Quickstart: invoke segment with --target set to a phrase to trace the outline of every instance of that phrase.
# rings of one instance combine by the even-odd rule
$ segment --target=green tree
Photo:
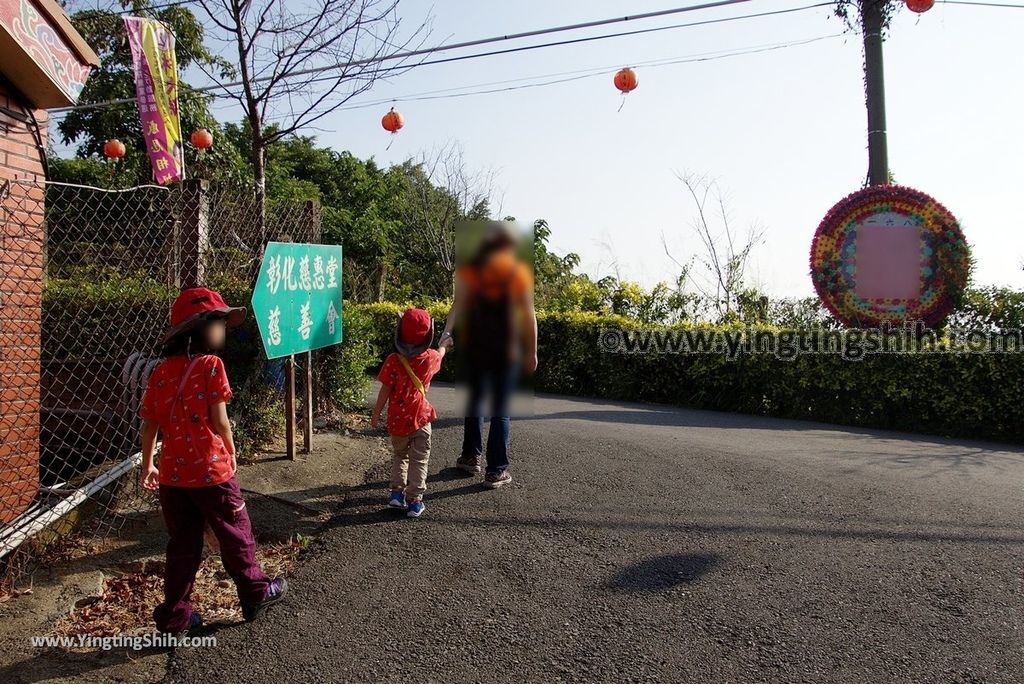
[[[564,312],[576,311],[598,313],[608,313],[608,293],[602,285],[593,281],[587,276],[583,274],[578,274],[569,279],[561,289],[556,291],[549,290],[542,303],[537,304],[542,310]]]
[[[545,309],[564,310],[577,310],[571,305],[571,300],[566,298],[566,288],[574,277],[574,271],[580,263],[580,256],[573,252],[560,257],[548,248],[552,230],[545,219],[537,219],[533,225],[533,256],[535,276],[535,297],[538,307]]]
[[[618,281],[607,285],[610,290],[610,304],[612,313],[631,318],[646,323],[664,323],[670,320],[672,309],[670,299],[672,292],[666,283],[660,282],[648,291],[640,284],[634,281]]]
[[[375,301],[385,298],[402,300],[411,296],[413,278],[401,265],[409,248],[409,233],[403,221],[401,203],[407,198],[405,170],[401,165],[384,170],[372,160],[360,160],[348,152],[339,152],[317,144],[316,138],[311,136],[291,136],[275,141],[266,147],[267,171],[266,181],[267,197],[270,202],[316,200],[321,204],[322,238],[325,242],[344,245],[345,264],[343,274],[346,297],[355,301]],[[224,128],[224,141],[242,155],[251,145],[248,124],[227,124]],[[447,296],[439,292],[431,292],[432,298]],[[251,183],[251,166],[246,164],[247,173]]]

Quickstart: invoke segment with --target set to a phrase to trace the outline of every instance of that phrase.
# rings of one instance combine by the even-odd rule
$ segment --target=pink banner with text
[[[184,179],[184,159],[178,103],[178,83],[174,35],[162,24],[155,20],[127,16],[124,20],[132,53],[136,87],[136,96],[146,148],[150,158],[156,182],[164,186]]]

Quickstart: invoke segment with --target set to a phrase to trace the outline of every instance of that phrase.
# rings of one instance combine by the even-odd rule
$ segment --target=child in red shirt
[[[171,328],[163,339],[163,360],[151,374],[139,413],[143,420],[141,485],[148,490],[158,490],[161,507],[169,535],[165,571],[164,602],[155,609],[154,616],[159,631],[179,633],[202,625],[201,617],[191,609],[190,594],[202,557],[204,528],[208,525],[218,539],[223,566],[235,582],[245,619],[252,620],[268,606],[282,599],[287,589],[284,578],[269,578],[255,560],[255,540],[236,476],[235,448],[225,405],[233,397],[222,360],[211,353],[224,347],[227,327],[241,324],[247,310],[229,307],[218,293],[204,288],[184,289],[171,307]],[[158,433],[162,435],[159,469],[153,461]]]
[[[387,429],[391,436],[394,453],[391,472],[391,491],[389,497],[389,506],[407,511],[408,517],[418,518],[424,512],[423,495],[425,491],[430,451],[431,423],[438,415],[426,397],[431,379],[439,371],[447,348],[443,345],[437,350],[429,349],[433,339],[433,322],[427,312],[421,309],[410,308],[401,316],[396,333],[396,351],[387,357],[378,375],[381,386],[371,418],[371,427],[377,427],[382,409],[387,403]]]

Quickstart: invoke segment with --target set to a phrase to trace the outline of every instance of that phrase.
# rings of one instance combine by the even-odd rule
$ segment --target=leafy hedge
[[[639,330],[642,324],[616,316],[574,313],[540,313],[539,318],[539,368],[533,383],[539,391],[573,395],[657,402],[692,407],[957,436],[1024,442],[1024,354],[880,354],[853,361],[834,354],[805,354],[788,361],[769,354],[742,354],[733,360],[723,354],[614,354],[601,351],[598,338],[603,329]],[[44,293],[44,359],[106,358],[123,361],[133,350],[154,353],[174,292],[153,281],[111,276],[95,281],[50,279]],[[396,319],[406,307],[394,303],[346,304],[343,311],[344,344],[315,352],[315,382],[321,396],[320,411],[364,406],[370,375],[393,346]],[[283,408],[267,372],[268,366],[252,316],[243,327],[232,334],[223,356],[237,394],[232,408],[240,450],[257,449],[283,430]],[[978,302],[954,316],[954,321],[990,330],[1017,328],[1024,319],[1024,297],[1007,297],[1005,292],[994,298],[977,292]],[[246,304],[251,296],[245,286],[225,282],[217,285],[229,303]],[[443,327],[449,304],[442,302],[427,306],[435,320],[435,341]],[[671,328],[696,332],[741,331],[738,327],[703,325]],[[456,352],[440,379],[452,379],[459,356]],[[787,331],[798,344],[814,333],[810,330]],[[778,333],[782,330],[762,325],[757,331]]]
[[[539,365],[534,384],[539,391],[572,395],[655,402],[692,407],[951,436],[1024,442],[1024,353],[972,354],[915,353],[866,355],[860,360],[848,360],[837,354],[802,354],[789,361],[768,353],[740,354],[734,359],[720,353],[690,354],[638,354],[602,352],[598,340],[601,331],[610,328],[626,330],[653,329],[622,317],[577,313],[539,313]],[[393,348],[394,320],[405,307],[395,304],[359,305],[375,324],[375,344],[384,351]],[[704,325],[654,329],[698,332],[743,331],[741,327]],[[807,343],[812,330],[787,331],[795,344]],[[440,329],[447,305],[428,306]],[[776,335],[783,330],[763,325],[755,330]]]
[[[734,359],[722,354],[612,354],[600,352],[597,341],[600,328],[623,323],[595,317],[546,317],[541,327],[541,365],[537,384],[547,391],[671,403],[700,408],[777,416],[867,427],[925,432],[953,436],[1024,441],[1024,357],[1020,354],[964,355],[921,353],[867,355],[860,360],[848,360],[837,354],[802,354],[788,361],[767,353],[741,354]],[[792,330],[794,338],[800,342],[812,333]]]
[[[360,409],[365,407],[370,380],[366,370],[376,364],[379,357],[379,348],[373,337],[374,325],[372,319],[357,306],[346,303],[342,310],[343,343],[314,352],[314,358],[316,363],[314,385],[321,393],[322,409]]]

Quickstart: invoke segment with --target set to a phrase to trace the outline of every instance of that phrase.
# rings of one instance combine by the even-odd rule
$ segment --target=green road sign
[[[267,246],[251,302],[268,358],[277,358],[337,344],[342,341],[342,296],[341,281],[342,247],[338,245],[284,243],[270,242]]]

